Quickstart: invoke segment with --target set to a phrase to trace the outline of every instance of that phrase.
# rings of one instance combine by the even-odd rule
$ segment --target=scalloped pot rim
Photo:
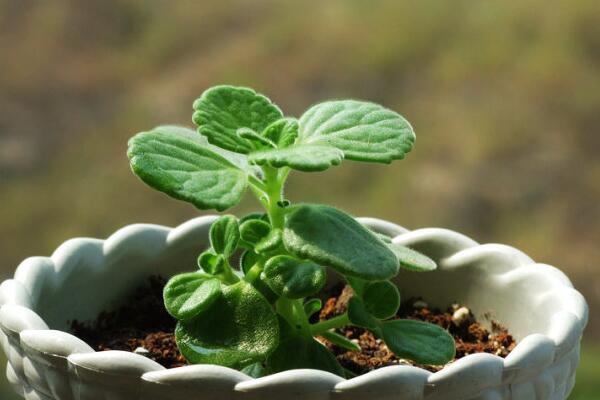
[[[358,218],[360,222],[393,238],[394,242],[410,246],[434,258],[440,266],[426,281],[418,273],[402,272],[398,277],[402,292],[428,290],[435,301],[442,302],[459,297],[467,304],[485,313],[490,307],[520,340],[507,359],[484,353],[468,355],[435,373],[411,366],[388,366],[348,380],[320,370],[292,370],[257,379],[232,369],[211,365],[195,365],[169,370],[140,355],[118,351],[96,352],[81,340],[66,332],[68,320],[87,318],[112,305],[150,271],[168,275],[191,268],[195,254],[207,243],[208,229],[217,216],[202,216],[174,228],[147,224],[135,224],[124,227],[105,240],[78,238],[65,242],[49,257],[31,257],[21,263],[13,278],[0,284],[0,344],[8,359],[7,376],[14,389],[26,399],[97,399],[150,400],[195,398],[210,399],[257,399],[273,397],[279,399],[362,399],[367,398],[409,400],[430,399],[565,399],[574,385],[582,333],[588,318],[587,303],[564,274],[552,266],[536,263],[519,250],[500,244],[480,244],[463,235],[447,229],[427,228],[410,231],[393,223],[373,218]]]

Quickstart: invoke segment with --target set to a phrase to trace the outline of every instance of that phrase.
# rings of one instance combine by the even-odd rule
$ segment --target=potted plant
[[[573,387],[581,336],[587,320],[587,304],[562,272],[548,265],[537,264],[520,251],[504,245],[481,245],[459,233],[435,227],[410,231],[389,222],[373,219],[355,219],[335,207],[313,204],[293,204],[283,196],[283,187],[290,171],[315,172],[340,164],[342,160],[387,163],[403,158],[412,148],[415,137],[411,125],[399,114],[373,103],[352,100],[330,101],[314,105],[298,119],[286,117],[269,99],[247,88],[220,85],[206,91],[194,104],[194,119],[199,131],[165,125],[131,138],[128,153],[132,169],[147,185],[202,209],[223,211],[237,204],[247,190],[255,195],[265,211],[244,216],[199,217],[173,229],[152,225],[129,225],[105,240],[75,238],[61,245],[52,256],[27,258],[18,268],[14,278],[0,285],[0,322],[2,346],[9,359],[7,375],[17,391],[27,399],[255,399],[272,397],[280,399],[534,399],[564,399]],[[163,291],[165,309],[178,321],[174,332],[178,349],[190,365],[169,369],[144,356],[144,351],[97,351],[68,331],[74,321],[87,321],[126,302],[128,293],[153,274],[170,278]],[[467,319],[502,322],[519,341],[509,354],[474,353],[455,360],[456,347],[447,325],[429,323],[413,316],[400,319],[401,293],[404,300],[419,298],[442,308],[457,302],[471,308],[457,307],[450,321],[458,327]],[[360,375],[340,362],[342,354],[362,352],[364,343],[355,338],[356,332],[374,342],[397,363]],[[347,285],[339,313],[327,317],[319,294],[341,282]]]

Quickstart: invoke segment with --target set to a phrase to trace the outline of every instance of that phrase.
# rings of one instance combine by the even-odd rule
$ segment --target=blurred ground
[[[403,114],[414,125],[418,138],[415,150],[404,161],[383,167],[347,162],[322,174],[295,174],[290,182],[289,199],[332,203],[355,214],[382,217],[409,227],[442,226],[461,231],[481,242],[500,242],[519,247],[538,261],[556,265],[568,273],[595,311],[600,301],[600,271],[595,262],[600,256],[600,134],[600,11],[596,0],[507,2],[371,1],[215,1],[189,2],[104,0],[39,2],[30,0],[0,0],[0,278],[9,277],[20,260],[31,255],[48,255],[63,240],[75,236],[105,237],[121,225],[139,221],[176,225],[200,212],[149,189],[130,174],[125,154],[126,140],[134,133],[164,122],[191,125],[191,103],[205,88],[221,82],[251,86],[267,94],[288,113],[296,116],[317,100],[348,96],[379,102]],[[599,366],[600,319],[592,312],[586,339],[593,350],[584,355],[584,367]],[[257,205],[249,200],[233,212],[251,210]],[[585,399],[585,388],[579,385],[573,398]]]

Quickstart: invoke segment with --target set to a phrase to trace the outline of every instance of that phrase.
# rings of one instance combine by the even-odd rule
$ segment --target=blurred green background
[[[518,247],[537,260],[563,268],[594,310],[600,302],[600,155],[600,15],[597,0],[570,1],[532,0],[525,2],[487,1],[230,1],[66,0],[60,1],[0,0],[0,278],[9,278],[20,260],[32,255],[48,255],[61,241],[74,236],[105,237],[121,226],[134,222],[151,222],[174,226],[200,213],[145,186],[130,173],[125,153],[127,139],[133,134],[163,123],[191,124],[191,102],[207,87],[221,83],[248,85],[268,95],[289,114],[297,116],[314,102],[331,98],[351,97],[376,101],[403,114],[414,125],[418,138],[416,147],[406,160],[387,167],[346,162],[321,174],[296,173],[290,181],[289,199],[332,203],[355,214],[385,218],[410,228],[438,225],[460,231],[482,242],[501,242]],[[583,358],[573,399],[600,399],[600,319],[592,311],[583,349]],[[258,207],[250,198],[233,212],[240,213]],[[0,385],[0,398],[14,399],[5,388]]]

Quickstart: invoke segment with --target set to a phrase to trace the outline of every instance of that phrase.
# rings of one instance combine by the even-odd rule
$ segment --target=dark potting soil
[[[114,311],[102,312],[93,323],[72,322],[71,329],[72,333],[86,342],[96,351],[119,350],[134,352],[145,356],[168,368],[180,367],[188,364],[178,350],[173,333],[176,322],[164,309],[162,291],[166,281],[159,277],[151,277],[147,284],[137,289],[126,304]],[[506,357],[516,344],[512,336],[499,324],[492,322],[491,333],[474,319],[472,314],[464,309],[457,314],[457,310],[464,308],[458,305],[452,305],[445,311],[430,308],[425,302],[419,299],[410,299],[405,301],[397,314],[398,318],[406,318],[422,320],[437,324],[448,330],[456,341],[456,359],[472,353],[485,352]],[[319,337],[318,339],[333,352],[342,366],[357,375],[385,366],[402,364],[417,365],[411,361],[402,359],[391,353],[385,344],[368,331],[355,327],[347,327],[336,331],[361,346],[362,351],[352,352],[334,345]],[[345,312],[348,300],[352,294],[351,288],[340,285],[331,289],[326,295],[323,309],[317,317],[321,320],[325,320]],[[432,371],[440,370],[444,366],[418,365]]]
[[[455,360],[470,354],[484,352],[506,357],[517,343],[507,330],[495,321],[491,322],[492,328],[491,332],[478,322],[467,308],[457,304],[450,305],[445,311],[429,307],[426,302],[420,299],[410,299],[403,303],[397,314],[397,318],[416,319],[436,324],[448,330],[455,340],[456,344],[456,355]],[[377,338],[370,332],[358,327],[345,327],[336,331],[361,347],[361,352],[352,352],[334,345],[322,338],[318,339],[333,352],[342,366],[355,374],[359,375],[381,367],[393,365],[414,365],[434,372],[443,369],[444,365],[421,365],[405,359],[400,358],[391,353],[383,341]],[[329,319],[346,311],[348,301],[353,293],[350,287],[339,286],[333,290],[340,294],[327,298],[319,317],[320,321]]]

